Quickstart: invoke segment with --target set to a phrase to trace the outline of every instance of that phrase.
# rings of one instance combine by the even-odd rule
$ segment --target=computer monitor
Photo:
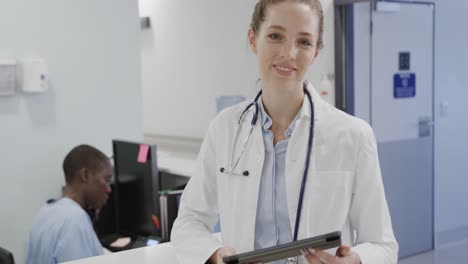
[[[116,220],[117,231],[121,234],[125,234],[133,236],[161,236],[160,222],[159,189],[159,180],[158,176],[156,146],[118,140],[113,140],[114,170],[115,168],[115,190],[118,202],[116,208]]]

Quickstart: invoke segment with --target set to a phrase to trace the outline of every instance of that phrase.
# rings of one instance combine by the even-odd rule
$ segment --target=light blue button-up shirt
[[[284,135],[286,139],[283,140],[274,145],[274,134],[270,129],[273,122],[266,112],[261,101],[259,104],[260,113],[262,118],[263,136],[265,148],[265,157],[262,172],[258,201],[255,228],[255,240],[254,245],[255,249],[260,249],[290,242],[292,241],[292,235],[288,213],[285,178],[285,163],[288,144],[290,138],[296,122],[300,116],[300,109],[293,121],[289,126]],[[286,263],[284,261],[276,263]]]

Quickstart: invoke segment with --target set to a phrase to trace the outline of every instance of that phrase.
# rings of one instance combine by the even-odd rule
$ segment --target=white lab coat
[[[313,145],[308,176],[305,191],[298,240],[334,231],[341,231],[343,244],[352,246],[352,250],[359,254],[363,264],[397,263],[398,245],[394,236],[383,187],[375,139],[371,127],[365,122],[338,110],[321,99],[313,87],[307,83],[308,88],[311,93],[315,111],[315,123]],[[236,172],[248,170],[250,176],[239,176],[220,172],[221,167],[229,168],[234,139],[240,115],[249,102],[245,102],[221,112],[211,123],[201,148],[195,172],[192,176],[182,196],[178,217],[173,225],[171,241],[175,247],[180,263],[204,263],[215,250],[222,246],[232,247],[239,253],[253,250],[254,246],[255,224],[258,196],[264,158],[264,145],[261,121],[257,122]],[[310,119],[310,103],[305,97],[299,119],[296,123],[287,148],[285,172],[287,203],[292,232],[293,234],[300,187],[305,165]],[[243,120],[241,133],[235,151],[237,156],[247,137],[254,108],[253,106]],[[221,222],[222,244],[211,234],[219,213]],[[305,263],[304,259],[300,256],[300,262]]]

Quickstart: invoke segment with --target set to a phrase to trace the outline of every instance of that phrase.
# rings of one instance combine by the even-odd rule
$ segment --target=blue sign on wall
[[[398,73],[394,75],[394,98],[402,98],[415,97],[416,91],[416,75],[413,73]]]

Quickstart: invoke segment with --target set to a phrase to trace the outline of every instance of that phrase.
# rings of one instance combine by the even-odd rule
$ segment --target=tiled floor
[[[451,245],[432,251],[411,257],[400,260],[397,264],[468,264],[468,239],[466,241]]]

